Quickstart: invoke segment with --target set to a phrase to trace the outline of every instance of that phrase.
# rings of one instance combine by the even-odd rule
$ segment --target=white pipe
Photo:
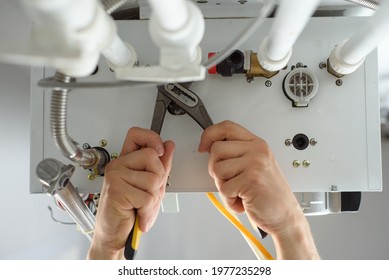
[[[152,12],[163,29],[170,31],[175,31],[180,29],[187,23],[189,15],[188,9],[187,5],[186,0],[163,0],[165,1],[157,0],[147,0],[151,7]]]
[[[47,25],[53,24],[59,26],[63,29],[78,30],[88,27],[95,17],[97,6],[97,1],[95,0],[22,0],[22,2],[27,9],[27,12],[33,17],[33,21]]]
[[[362,63],[363,63],[366,56],[377,47],[380,42],[387,37],[389,26],[389,1],[382,1],[379,9],[375,14],[367,19],[367,23],[359,29],[359,31],[351,37],[335,47],[332,51],[329,58],[329,65],[337,74],[342,75],[350,74],[357,70]]]
[[[358,63],[361,60],[367,55],[374,49],[376,48],[381,40],[387,37],[389,29],[389,1],[387,0],[382,2],[379,9],[374,16],[368,19],[367,24],[361,29],[344,44],[340,51],[340,56],[344,61],[345,63],[352,64]]]
[[[276,18],[270,32],[267,46],[268,56],[272,59],[276,61],[283,59],[292,48],[298,37],[303,30],[321,0],[297,0],[293,1],[287,0],[281,0],[277,11]]]
[[[22,0],[33,20],[37,23],[36,34],[34,38],[34,43],[37,49],[48,50],[59,54],[59,56],[64,55],[72,49],[81,52],[77,62],[70,65],[52,65],[61,72],[70,76],[81,77],[89,75],[95,68],[101,53],[105,56],[111,68],[128,66],[132,67],[135,63],[137,59],[134,49],[123,42],[117,34],[116,26],[113,20],[104,10],[98,0]]]
[[[149,0],[152,5],[153,9],[150,19],[149,29],[151,37],[156,44],[160,49],[160,65],[167,67],[180,68],[184,65],[201,61],[200,52],[198,52],[198,46],[204,34],[205,24],[203,16],[199,7],[192,2],[187,0],[168,0],[164,1],[156,0]]]
[[[129,50],[125,44],[116,33],[110,45],[102,51],[102,53],[109,61],[111,63],[115,65],[120,67],[125,66],[130,62],[131,54]]]
[[[287,63],[291,55],[293,46],[296,41],[311,17],[321,0],[297,0],[293,1],[289,0],[281,0],[276,14],[276,18],[273,24],[269,34],[263,41],[259,49],[258,56],[259,61],[262,67],[269,71],[277,71],[283,68]]]

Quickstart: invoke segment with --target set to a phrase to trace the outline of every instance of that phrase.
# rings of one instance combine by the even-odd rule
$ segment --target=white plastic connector
[[[199,46],[203,36],[205,27],[204,19],[200,9],[193,3],[187,0],[180,0],[179,2],[188,16],[185,20],[182,20],[182,14],[173,6],[172,10],[178,13],[179,22],[184,23],[179,27],[174,19],[175,18],[163,17],[160,10],[158,13],[152,12],[149,25],[150,34],[153,40],[160,49],[160,57],[159,66],[128,68],[129,67],[117,69],[116,76],[119,80],[129,80],[155,82],[179,82],[203,80],[205,77],[205,68],[200,65],[202,55]],[[152,1],[154,10],[159,5],[168,5],[174,3],[158,1]],[[168,10],[165,6],[162,11]],[[166,20],[166,22],[160,22]]]
[[[100,4],[98,5],[96,11],[96,15],[92,23],[86,28],[77,32],[76,35],[79,39],[83,53],[80,62],[70,68],[66,69],[61,68],[60,71],[71,76],[79,77],[86,76],[93,72],[98,62],[101,53],[103,55],[112,69],[116,69],[118,67],[133,67],[137,60],[136,52],[132,46],[123,42],[117,33],[117,28],[111,17],[107,15],[107,14]]]
[[[44,65],[56,68],[62,73],[74,77],[82,77],[90,75],[94,70],[98,62],[101,53],[103,53],[111,64],[119,67],[133,65],[137,59],[133,48],[125,45],[117,35],[116,25],[113,20],[105,11],[99,2],[95,0],[86,0],[82,1],[74,0],[22,0],[28,13],[34,22],[32,41],[22,46],[0,46],[0,59],[7,62],[19,64],[36,65],[40,66]]]
[[[365,59],[363,56],[361,60],[360,60],[355,63],[348,63],[344,60],[342,55],[341,54],[342,48],[344,45],[348,40],[345,40],[344,42],[336,46],[331,52],[329,58],[329,67],[339,75],[345,75],[350,74],[357,70],[363,63]]]
[[[94,70],[98,62],[101,52],[105,49],[109,47],[114,40],[117,31],[116,26],[111,18],[106,14],[101,5],[97,5],[94,19],[88,26],[88,27],[81,30],[78,30],[72,33],[74,43],[78,43],[81,50],[81,58],[78,63],[65,67],[57,67],[59,71],[70,76],[79,77],[89,76]]]
[[[284,91],[287,96],[293,103],[293,107],[307,107],[311,99],[318,93],[319,83],[318,79],[312,72],[305,68],[296,68],[289,72],[285,78],[283,84]]]
[[[135,50],[132,45],[128,43],[124,43],[117,35],[116,37],[110,46],[103,50],[102,54],[106,57],[106,63],[112,70],[117,71],[117,69],[124,67],[131,67],[135,66],[138,62],[137,54]]]
[[[265,70],[273,72],[274,71],[278,71],[286,66],[292,54],[292,49],[289,50],[284,57],[279,60],[275,60],[270,57],[269,58],[268,45],[268,37],[266,37],[262,42],[260,45],[257,55],[258,60],[260,64]]]

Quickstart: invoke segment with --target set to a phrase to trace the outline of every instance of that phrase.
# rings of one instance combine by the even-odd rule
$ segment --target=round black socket
[[[295,135],[292,140],[292,143],[294,147],[298,150],[304,150],[308,147],[309,143],[309,138],[304,134],[300,134],[302,133]]]

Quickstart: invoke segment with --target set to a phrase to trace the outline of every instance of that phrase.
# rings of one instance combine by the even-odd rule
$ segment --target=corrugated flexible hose
[[[67,129],[67,112],[68,90],[64,89],[55,89],[52,91],[51,108],[51,131],[55,144],[62,152],[64,156],[80,164],[84,167],[89,167],[94,165],[96,161],[96,157],[92,151],[86,150],[82,150],[76,146],[72,139],[68,136]],[[61,82],[66,83],[70,81],[70,77],[59,72],[57,72],[55,76],[56,79]]]
[[[346,0],[346,1],[354,3],[359,5],[376,11],[377,10],[379,9],[380,4],[380,0]]]

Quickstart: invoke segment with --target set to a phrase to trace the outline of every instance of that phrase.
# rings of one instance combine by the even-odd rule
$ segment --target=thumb
[[[169,173],[172,167],[174,150],[175,150],[175,145],[173,141],[168,141],[164,142],[164,153],[160,158],[161,161],[165,169],[166,175],[166,177]]]

